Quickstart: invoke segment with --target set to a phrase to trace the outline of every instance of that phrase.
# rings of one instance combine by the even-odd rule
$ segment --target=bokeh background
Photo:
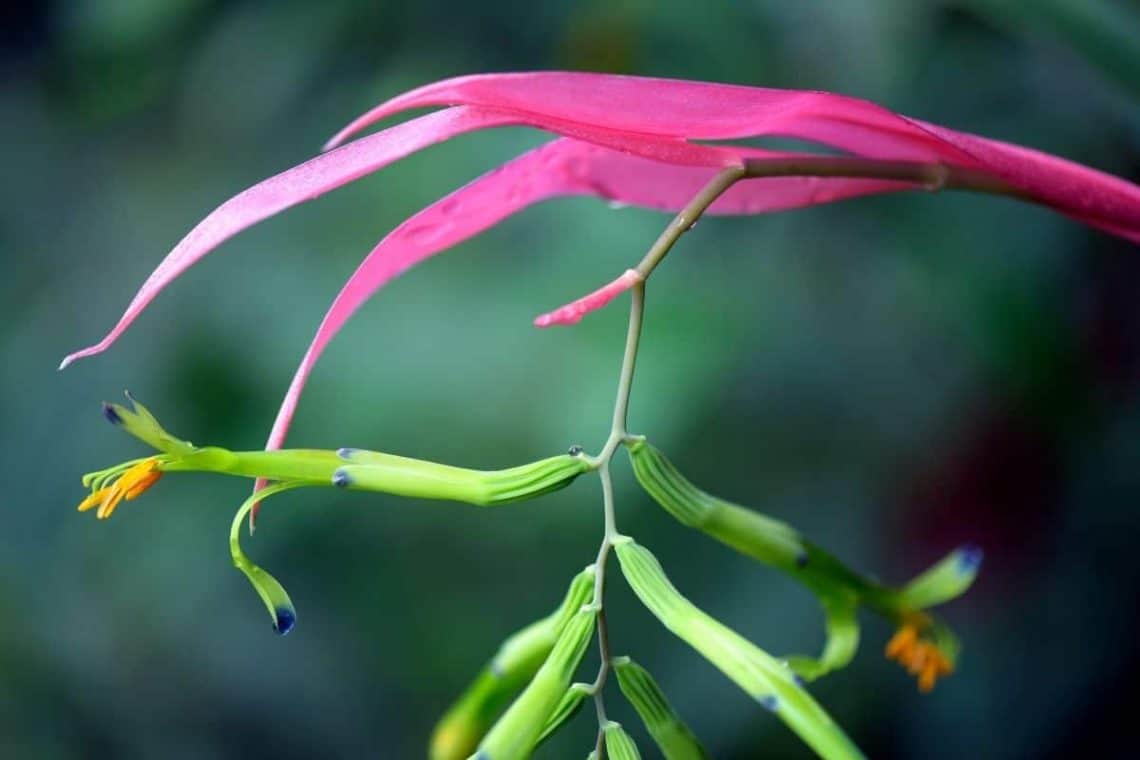
[[[160,257],[207,211],[246,185],[307,158],[342,123],[382,98],[444,76],[491,70],[573,68],[843,91],[930,120],[1055,152],[1135,180],[1140,176],[1140,12],[1126,0],[998,0],[688,3],[635,0],[374,3],[104,0],[6,5],[0,13],[0,353],[0,505],[0,757],[420,757],[433,722],[508,633],[554,607],[571,575],[592,559],[602,527],[596,479],[533,503],[494,510],[325,491],[294,493],[271,502],[247,550],[288,585],[301,615],[290,637],[274,637],[259,601],[228,561],[226,529],[249,485],[217,476],[169,477],[106,524],[75,513],[81,474],[144,452],[101,420],[99,402],[129,387],[178,435],[240,449],[260,447],[295,364],[337,287],[376,240],[421,206],[544,138],[521,128],[461,137],[253,229],[227,244],[162,295],[112,351],[57,374],[60,356],[103,335]],[[654,278],[630,426],[649,435],[700,485],[788,520],[859,568],[901,582],[966,540],[987,550],[979,584],[944,612],[966,643],[958,673],[926,698],[880,651],[891,631],[868,616],[858,660],[812,689],[872,757],[1127,757],[1134,746],[1133,696],[1140,663],[1136,642],[1140,497],[1140,264],[1137,248],[1038,208],[990,197],[914,195],[868,199],[763,218],[703,220]],[[326,353],[302,403],[290,441],[300,446],[362,446],[476,467],[507,466],[605,439],[624,331],[625,307],[609,308],[572,329],[535,331],[530,318],[595,286],[638,258],[667,220],[662,215],[575,198],[546,203],[411,271],[364,308]],[[687,595],[774,653],[814,650],[823,638],[813,599],[789,581],[675,525],[640,494],[618,460],[619,526],[653,549]],[[808,757],[803,745],[646,614],[619,581],[610,592],[614,646],[648,666],[717,758]],[[583,757],[596,729],[586,712],[539,756]],[[615,691],[611,710],[643,736]]]

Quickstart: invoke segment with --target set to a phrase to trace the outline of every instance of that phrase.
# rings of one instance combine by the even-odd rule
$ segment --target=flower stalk
[[[950,629],[929,610],[966,592],[978,574],[981,550],[963,546],[902,587],[887,586],[853,571],[788,525],[711,495],[686,480],[660,451],[628,431],[629,403],[642,331],[647,282],[678,241],[705,214],[757,214],[880,193],[953,189],[1006,196],[1039,204],[1132,242],[1140,242],[1140,186],[1053,156],[920,121],[866,102],[833,94],[565,72],[469,76],[428,85],[379,105],[338,133],[325,153],[254,186],[223,204],[187,235],[144,283],[117,324],[99,343],[68,356],[63,363],[107,349],[166,285],[227,239],[274,214],[342,186],[430,145],[479,129],[524,124],[559,137],[460,188],[412,216],[377,244],[333,301],[295,372],[263,452],[198,446],[170,435],[141,404],[105,406],[105,416],[158,452],[87,476],[83,484],[92,491],[78,506],[104,520],[170,472],[203,471],[257,479],[259,491],[241,503],[230,529],[231,558],[259,594],[280,634],[292,629],[297,615],[282,584],[248,558],[240,547],[240,526],[264,498],[302,487],[331,487],[490,506],[528,500],[567,486],[580,475],[596,471],[601,485],[603,532],[594,563],[576,576],[560,608],[512,636],[441,720],[432,739],[432,760],[525,758],[592,697],[599,726],[591,758],[621,760],[640,756],[629,734],[608,717],[604,694],[611,672],[668,759],[704,757],[699,743],[645,669],[613,656],[606,610],[607,565],[612,553],[637,597],[668,628],[782,721],[822,757],[842,760],[862,755],[805,688],[808,682],[847,665],[859,645],[858,609],[874,610],[897,626],[884,654],[909,669],[924,692],[953,670],[960,646]],[[607,285],[535,319],[536,326],[571,325],[629,290],[630,314],[609,433],[596,456],[574,450],[502,471],[475,470],[359,449],[317,450],[281,448],[303,389],[324,348],[366,299],[404,271],[542,200],[567,195],[587,195],[676,214],[640,260]],[[611,466],[617,449],[627,448],[639,484],[678,521],[797,580],[818,597],[824,613],[827,641],[819,657],[774,657],[703,612],[676,589],[652,554],[618,531]],[[730,141],[770,135],[798,138],[843,155],[766,151]],[[348,138],[383,118],[425,105],[441,109],[347,143]],[[595,634],[601,662],[591,683],[573,683],[585,649]]]

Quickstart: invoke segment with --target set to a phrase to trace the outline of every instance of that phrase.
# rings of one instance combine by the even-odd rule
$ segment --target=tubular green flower
[[[920,676],[920,685],[927,692],[937,677],[952,672],[956,645],[939,646],[938,641],[949,642],[953,637],[926,609],[958,597],[971,586],[980,568],[983,553],[975,546],[960,547],[902,588],[889,587],[853,572],[831,554],[806,540],[791,526],[706,493],[687,480],[663,453],[641,438],[630,438],[626,444],[637,480],[658,504],[683,524],[696,529],[746,555],[777,568],[804,584],[820,599],[826,616],[827,640],[823,654],[817,659],[801,656],[788,657],[788,661],[800,676],[810,681],[849,663],[860,641],[856,609],[861,604],[877,612],[900,628],[912,628],[916,637],[926,642],[917,650],[924,654],[927,646],[938,652],[930,657],[908,654],[912,649],[900,646],[888,647],[888,654]],[[912,662],[940,661],[938,667],[914,667]]]
[[[591,565],[575,576],[560,606],[548,616],[525,627],[505,640],[499,650],[437,724],[430,742],[429,757],[433,760],[464,760],[474,751],[498,715],[520,689],[530,681],[546,659],[569,621],[593,595],[595,568]]]
[[[641,760],[641,756],[633,740],[620,724],[612,721],[605,725],[603,729],[607,756],[608,760]]]
[[[654,555],[627,537],[623,537],[614,544],[623,574],[640,600],[664,626],[696,650],[766,709],[774,713],[806,743],[826,760],[861,758],[862,754],[825,711],[800,685],[791,669],[697,607],[673,587]]]
[[[80,512],[98,506],[100,519],[109,516],[120,501],[134,499],[167,472],[203,471],[311,486],[322,486],[371,491],[415,498],[459,501],[481,506],[493,506],[534,498],[569,485],[575,478],[593,467],[585,456],[565,454],[506,469],[485,471],[458,467],[362,449],[342,448],[335,451],[298,449],[267,451],[233,451],[220,447],[197,447],[168,433],[143,405],[131,398],[131,409],[117,404],[104,404],[105,417],[132,435],[162,452],[158,455],[136,460],[85,476],[83,484],[93,491],[79,506]]]
[[[613,659],[612,666],[623,694],[639,715],[646,728],[667,760],[708,760],[708,755],[695,736],[669,703],[657,683],[647,671],[627,656]]]
[[[562,632],[550,654],[526,688],[495,724],[481,743],[475,757],[479,760],[521,760],[529,756],[542,734],[548,720],[560,703],[580,662],[594,629],[596,615],[594,610],[584,607],[573,616]]]
[[[591,694],[590,686],[582,683],[573,683],[567,690],[548,718],[534,746],[539,746],[555,733],[579,711],[585,698]]]

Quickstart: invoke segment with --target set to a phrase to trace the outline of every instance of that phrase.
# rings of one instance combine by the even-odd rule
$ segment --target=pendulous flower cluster
[[[610,671],[660,749],[670,759],[708,756],[645,669],[610,652],[603,604],[607,558],[614,553],[633,592],[654,616],[826,759],[861,758],[860,751],[808,692],[807,684],[849,663],[858,647],[860,608],[881,615],[897,627],[884,653],[914,674],[923,693],[956,667],[958,640],[930,609],[958,597],[972,585],[981,564],[981,549],[964,545],[903,586],[887,586],[850,569],[788,525],[709,494],[689,482],[660,451],[625,429],[647,280],[678,238],[704,214],[756,214],[880,193],[957,189],[1010,196],[1045,206],[1124,239],[1140,243],[1140,186],[1063,159],[903,116],[866,101],[826,93],[569,72],[474,75],[438,82],[388,100],[355,120],[328,143],[326,153],[253,186],[221,205],[178,243],[144,283],[118,322],[100,342],[67,356],[61,365],[106,350],[169,283],[228,238],[259,221],[366,175],[423,148],[473,130],[520,124],[555,134],[556,138],[469,183],[413,215],[377,244],[335,297],[297,368],[262,452],[194,446],[167,433],[143,406],[106,405],[105,417],[160,452],[85,476],[90,493],[78,506],[104,519],[171,471],[207,471],[258,479],[255,491],[239,508],[230,529],[231,557],[263,601],[279,634],[292,629],[297,614],[283,586],[246,556],[239,545],[239,527],[248,514],[251,528],[260,500],[293,488],[324,486],[491,506],[529,499],[568,485],[581,474],[595,471],[602,481],[605,533],[595,562],[575,576],[560,608],[511,636],[438,724],[430,749],[433,760],[511,760],[525,758],[592,696],[599,716],[595,757],[639,758],[634,739],[606,715],[602,691]],[[281,448],[303,388],[323,349],[365,300],[400,273],[537,202],[565,195],[587,195],[678,214],[641,261],[601,288],[534,319],[538,327],[573,324],[628,290],[632,294],[630,320],[611,431],[600,453],[592,457],[576,446],[566,454],[503,470],[477,471],[360,449],[290,450]],[[788,575],[817,596],[825,618],[826,644],[820,656],[773,657],[693,604],[672,583],[651,551],[617,531],[609,466],[617,449],[626,449],[640,487],[680,523]],[[843,155],[767,151],[731,142],[766,135],[798,138]],[[602,662],[593,684],[571,683],[595,630]],[[361,131],[389,117],[423,106],[441,109],[359,138]]]

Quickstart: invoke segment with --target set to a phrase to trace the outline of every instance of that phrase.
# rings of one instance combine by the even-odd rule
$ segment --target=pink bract
[[[556,325],[572,325],[578,323],[587,313],[602,308],[619,295],[645,279],[634,269],[627,269],[622,275],[598,289],[572,302],[552,311],[540,315],[533,320],[536,327],[548,327]]]
[[[572,72],[527,72],[466,76],[430,84],[384,102],[352,122],[328,143],[333,146],[372,123],[413,107],[463,104],[515,111],[533,119],[554,119],[647,136],[707,140],[734,139],[769,135],[803,139],[868,158],[941,162],[949,165],[985,171],[1023,191],[1028,198],[1134,242],[1140,242],[1140,188],[1119,178],[1043,153],[957,131],[896,114],[870,102],[825,92],[786,90],[664,79]]]
[[[492,171],[416,213],[387,235],[366,257],[341,290],[326,313],[291,382],[267,442],[267,449],[281,446],[305,383],[323,350],[351,316],[374,293],[408,268],[481,232],[530,205],[558,196],[593,195],[607,200],[665,211],[677,211],[717,173],[715,168],[669,165],[562,137],[533,150]],[[737,215],[789,209],[858,196],[910,189],[907,183],[880,180],[803,177],[785,177],[739,182],[711,205],[709,214]],[[741,149],[742,156],[758,158],[780,155],[754,149]]]
[[[468,76],[434,83],[389,100],[360,117],[329,142],[332,147],[375,122],[415,107],[450,106],[351,142],[268,179],[236,195],[201,221],[167,256],[143,284],[116,325],[100,342],[67,356],[61,366],[107,349],[167,284],[234,234],[279,212],[355,180],[430,145],[473,130],[510,125],[529,126],[562,136],[488,173],[414,215],[386,236],[367,256],[334,300],[296,371],[267,442],[267,448],[281,446],[304,386],[325,346],[366,299],[407,268],[482,231],[535,202],[561,195],[588,195],[659,210],[677,211],[721,169],[749,159],[792,155],[730,145],[708,145],[693,141],[775,136],[797,138],[868,159],[919,162],[964,168],[1000,181],[1022,197],[1129,240],[1140,243],[1140,186],[1048,154],[915,120],[859,99],[822,92],[794,91],[675,80],[567,72],[534,72]],[[733,186],[709,207],[712,214],[752,214],[829,202],[862,195],[914,189],[906,182],[851,178],[783,177],[745,180]],[[626,274],[598,291],[538,319],[543,324],[571,324],[633,284]]]

